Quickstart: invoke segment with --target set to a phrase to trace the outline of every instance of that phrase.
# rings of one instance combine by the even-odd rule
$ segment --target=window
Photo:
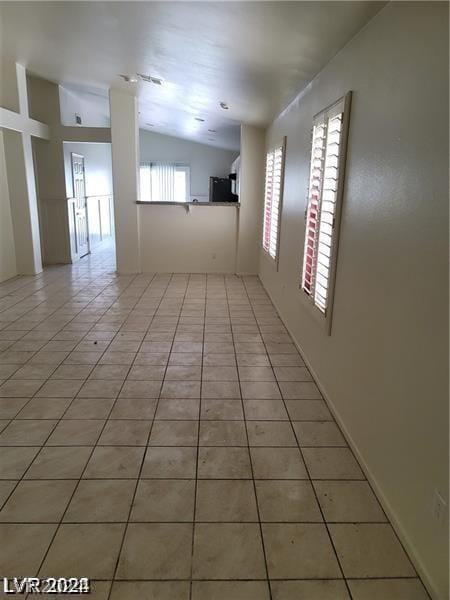
[[[269,151],[266,156],[266,168],[265,189],[263,233],[262,247],[274,261],[278,260],[279,232],[284,174],[285,137],[282,144]]]
[[[334,280],[337,254],[340,214],[342,199],[346,148],[351,92],[327,109],[315,116],[313,123],[311,158],[309,185],[306,214],[306,226],[301,287],[312,303],[330,322]]]
[[[146,162],[140,164],[140,197],[141,201],[152,202],[188,202],[190,199],[190,168],[186,165],[175,163],[153,162]]]

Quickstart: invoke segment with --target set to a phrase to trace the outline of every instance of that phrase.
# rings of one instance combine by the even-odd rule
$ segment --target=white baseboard
[[[261,283],[277,311],[280,318],[292,339],[302,358],[312,375],[327,405],[340,428],[348,444],[359,463],[367,479],[379,501],[400,541],[403,546],[428,592],[433,600],[447,600],[440,597],[431,579],[427,570],[417,555],[414,547],[407,533],[404,529],[390,503],[384,493],[378,482],[365,461],[334,404],[306,355],[301,345],[283,318],[273,297],[260,278]]]

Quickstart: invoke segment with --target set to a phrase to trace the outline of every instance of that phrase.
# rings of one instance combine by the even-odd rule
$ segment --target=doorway
[[[72,175],[74,200],[73,203],[75,233],[74,239],[75,243],[75,253],[78,259],[89,254],[90,250],[86,190],[85,173],[84,156],[71,152]]]

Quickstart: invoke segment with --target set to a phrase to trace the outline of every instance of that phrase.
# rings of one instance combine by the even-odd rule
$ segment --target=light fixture
[[[137,76],[142,80],[146,82],[155,84],[156,85],[162,85],[163,80],[160,78],[140,73],[137,73]]]
[[[195,120],[200,122],[204,122],[206,120],[200,117],[195,117]]]
[[[154,127],[154,124],[152,123],[146,123],[147,126]]]
[[[123,78],[125,82],[129,83],[133,83],[133,84],[138,82],[138,80],[136,76],[132,76],[121,74],[119,74],[119,77]]]
[[[208,129],[208,132],[212,133],[216,133],[218,131],[214,129]]]
[[[225,110],[228,110],[229,108],[228,104],[224,102],[220,102],[220,107]]]

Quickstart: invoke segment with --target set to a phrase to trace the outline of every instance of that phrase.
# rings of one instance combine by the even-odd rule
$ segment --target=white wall
[[[196,198],[201,201],[209,201],[209,176],[226,177],[230,174],[231,165],[237,156],[237,152],[215,148],[205,145],[173,137],[150,132],[142,129],[139,131],[140,147],[140,161],[163,161],[178,162],[190,165],[191,177],[191,199]]]
[[[235,204],[228,206],[156,205],[139,205],[139,218],[141,249],[141,266],[143,272],[209,272],[234,273],[236,264],[236,243],[238,208]]]
[[[327,65],[302,94],[274,121],[267,135],[267,146],[287,134],[287,150],[279,272],[262,258],[259,271],[264,284],[315,373],[322,388],[338,416],[435,598],[448,599],[448,521],[439,524],[430,513],[435,488],[448,500],[448,268],[448,7],[446,3],[420,2],[391,2]],[[327,336],[302,302],[299,281],[305,229],[304,215],[308,181],[310,138],[313,115],[349,91],[353,90],[346,179],[331,337]]]
[[[86,188],[86,196],[112,195],[112,189],[111,144],[64,142],[64,158],[66,191],[67,197],[73,197],[73,185],[71,159],[71,153],[76,153],[84,156]]]
[[[4,146],[3,132],[0,130],[0,282],[4,281],[18,274],[16,262],[16,257],[13,227],[6,169]]]
[[[82,118],[82,127],[109,127],[110,123],[109,104],[108,97],[100,95],[72,90],[59,86],[59,93],[61,117],[61,121],[62,125],[69,126],[77,125],[76,120],[76,114]]]

